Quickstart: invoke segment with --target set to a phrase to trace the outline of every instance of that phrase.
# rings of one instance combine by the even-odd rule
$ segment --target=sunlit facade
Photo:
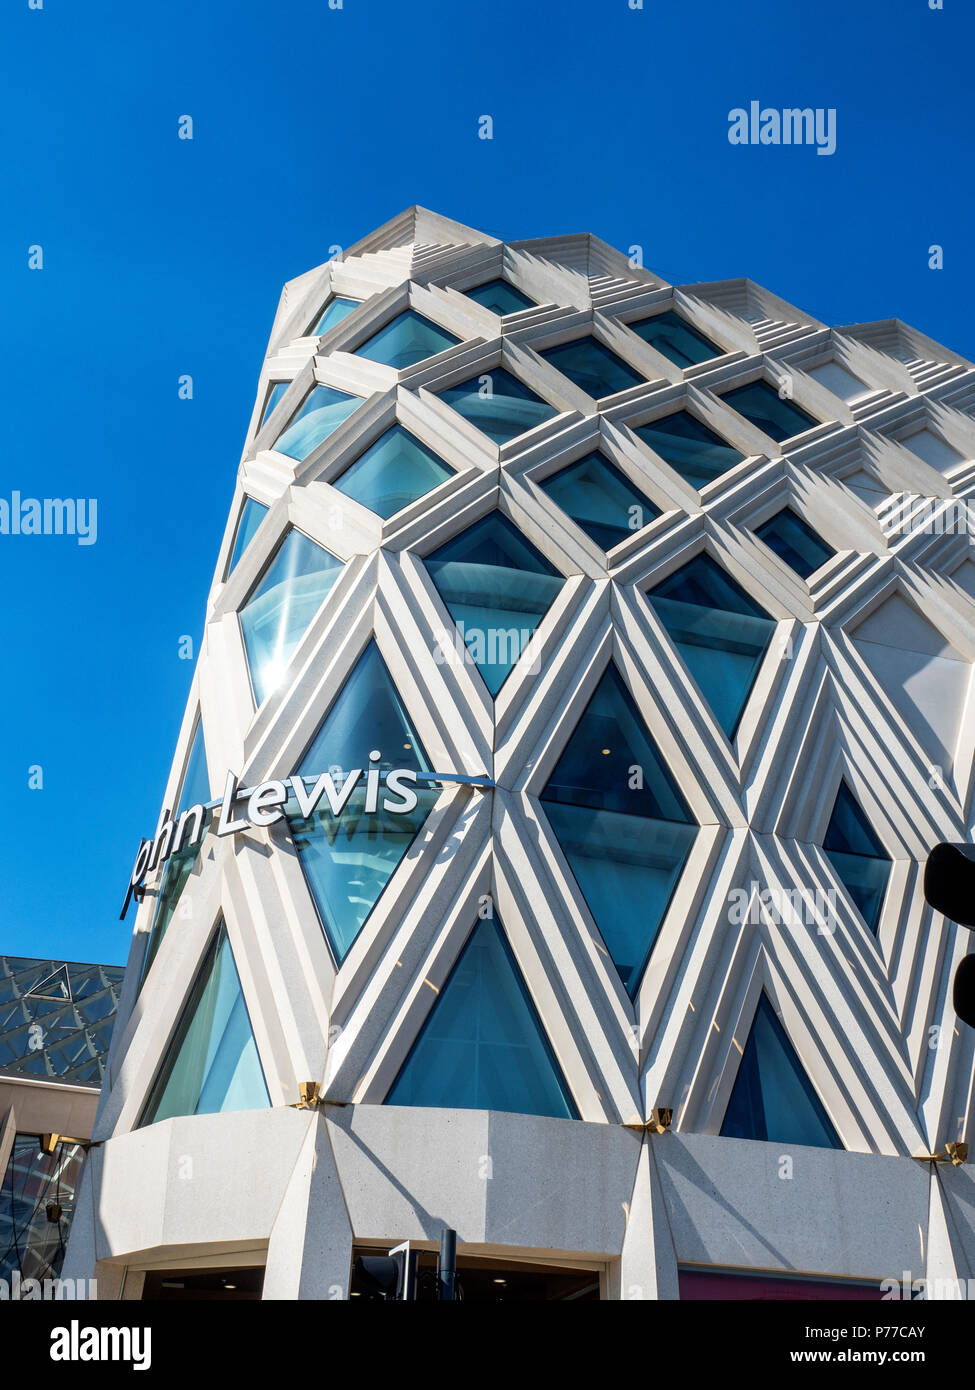
[[[975,368],[898,321],[831,329],[748,280],[676,286],[588,235],[509,243],[414,208],[285,289],[272,332],[208,605],[206,631],[162,808],[168,817],[199,815],[201,833],[149,868],[137,910],[123,1001],[65,1272],[97,1280],[102,1297],[368,1298],[355,1257],[411,1240],[428,1266],[444,1225],[457,1230],[461,1285],[469,1299],[879,1298],[884,1279],[969,1278],[975,1256],[974,1192],[967,1167],[918,1162],[966,1135],[974,1050],[952,1013],[948,983],[968,941],[925,907],[919,868],[934,842],[970,838],[975,569],[967,533],[891,521],[907,493],[947,511],[975,485]]]

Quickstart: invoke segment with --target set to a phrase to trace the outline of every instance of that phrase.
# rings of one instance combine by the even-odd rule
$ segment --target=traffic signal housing
[[[975,929],[975,846],[941,843],[931,851],[925,867],[923,890],[928,903],[947,918],[970,930]],[[953,987],[953,1007],[958,1018],[969,1026],[975,1028],[975,955],[969,954],[960,963],[956,971]]]

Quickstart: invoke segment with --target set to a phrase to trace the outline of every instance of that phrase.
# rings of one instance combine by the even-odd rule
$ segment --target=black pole
[[[438,1272],[439,1294],[439,1301],[455,1301],[456,1253],[456,1230],[444,1227],[442,1231],[440,1247]]]

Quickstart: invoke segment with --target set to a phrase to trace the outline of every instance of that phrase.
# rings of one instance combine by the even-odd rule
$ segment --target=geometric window
[[[839,1149],[843,1146],[784,1029],[763,991],[740,1062],[720,1134],[724,1136],[784,1144]]]
[[[727,738],[732,738],[777,623],[706,553],[701,553],[650,591],[647,595]]]
[[[578,387],[596,399],[644,384],[645,380],[613,352],[592,336],[588,336],[560,346],[540,354],[550,365],[567,377]]]
[[[102,1081],[124,975],[124,967],[59,962],[46,959],[0,956],[0,1073],[22,1073],[44,1078],[58,1078],[70,1083],[97,1087]]]
[[[650,318],[626,324],[627,328],[679,367],[685,368],[723,354],[725,350],[718,347],[692,326],[678,313],[669,310]]]
[[[291,384],[291,379],[271,383],[266,402],[261,418],[259,428],[263,426]]]
[[[197,839],[170,856],[166,863],[158,895],[153,923],[146,947],[142,969],[142,979],[148,973],[174,913],[177,903],[195,864],[212,817],[212,812],[206,812],[200,834]],[[176,820],[181,812],[195,805],[204,805],[211,799],[202,721],[198,720],[177,801],[176,809],[170,819]]]
[[[440,397],[465,419],[484,433],[497,444],[501,445],[559,414],[558,410],[504,369],[497,367],[443,391]]]
[[[873,389],[835,361],[830,361],[818,367],[807,369],[807,374],[837,397],[848,402],[870,393]]]
[[[939,472],[946,473],[955,467],[964,460],[964,456],[937,433],[923,427],[920,431],[900,441],[904,445],[914,454]]]
[[[411,309],[401,313],[355,350],[358,356],[401,370],[444,351],[460,342],[455,336]]]
[[[359,306],[360,301],[343,297],[332,297],[329,301],[317,322],[307,336],[322,336]]]
[[[697,826],[615,665],[610,662],[541,795],[549,821],[625,987],[632,998],[639,985],[660,926],[696,836]]]
[[[259,707],[280,683],[292,654],[318,611],[342,567],[342,562],[298,531],[290,528],[267,569],[239,612],[256,701]]]
[[[845,781],[841,781],[833,811],[823,843],[824,851],[871,932],[876,935],[892,863]]]
[[[362,404],[362,399],[319,384],[312,389],[287,428],[273,445],[274,450],[301,462]]]
[[[267,506],[250,497],[246,497],[236,531],[230,563],[228,569],[228,574],[233,571],[242,555],[249,545],[268,510]]]
[[[400,425],[395,425],[351,464],[331,485],[339,491],[383,518],[387,519],[453,475],[451,470],[430,450]]]
[[[566,580],[531,544],[504,515],[495,510],[425,558],[426,569],[467,647],[467,659],[477,665],[491,694],[495,696]]]
[[[308,790],[323,773],[331,773],[336,793],[341,797],[347,775],[357,769],[363,770],[337,816],[324,798],[309,819],[302,819],[296,800],[288,801],[288,824],[303,869],[336,961],[341,964],[389,881],[415,839],[438,795],[433,787],[416,786],[418,805],[404,815],[386,810],[382,793],[375,812],[366,812],[367,780],[365,769],[376,767],[384,774],[396,768],[431,771],[426,755],[374,641],[370,643],[341,689],[298,769]],[[382,755],[379,761],[369,761],[373,749]]]
[[[594,451],[542,482],[540,486],[595,543],[607,551],[661,514],[619,469],[598,452]]]
[[[390,1105],[489,1110],[578,1119],[577,1111],[498,919],[486,918],[478,922],[435,1001],[385,1101]]]
[[[755,534],[781,559],[805,580],[835,553],[791,508],[786,506],[756,530]]]
[[[644,425],[633,427],[636,434],[680,476],[693,487],[700,489],[743,460],[744,455],[684,409]]]
[[[534,302],[503,278],[497,278],[464,292],[466,296],[500,316],[520,311],[526,308],[535,307]]]
[[[205,956],[160,1069],[153,1084],[137,1128],[176,1116],[222,1113],[270,1107],[270,1099],[226,929],[222,923]]]
[[[778,442],[806,431],[820,423],[793,402],[783,398],[763,380],[758,380],[723,394],[723,401],[771,438]]]

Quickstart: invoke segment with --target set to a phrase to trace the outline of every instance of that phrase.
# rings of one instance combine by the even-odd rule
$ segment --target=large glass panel
[[[646,379],[592,335],[554,348],[540,354],[543,358],[580,388],[596,399],[644,384]]]
[[[722,398],[725,402],[770,437],[778,442],[801,433],[816,426],[819,422],[792,401],[783,398],[765,380],[758,380],[724,394]]]
[[[645,526],[660,513],[622,472],[596,450],[542,482],[539,486],[599,545],[606,551]]]
[[[142,979],[147,975],[174,914],[177,904],[195,864],[212,817],[212,812],[207,812],[201,833],[196,843],[187,845],[170,856],[165,865],[157,899],[156,908],[143,962]],[[198,720],[177,801],[176,809],[171,818],[176,820],[181,812],[195,805],[204,805],[211,799],[202,722]]]
[[[499,445],[503,444],[542,423],[555,417],[560,412],[501,367],[497,367],[477,377],[443,391],[440,398]]]
[[[431,490],[452,475],[452,470],[435,454],[399,424],[390,429],[355,461],[333,484],[336,489],[386,519]]]
[[[732,738],[777,623],[716,562],[702,553],[651,590],[648,596],[725,734]]]
[[[238,523],[228,573],[232,572],[253,538],[261,522],[268,511],[268,507],[252,498],[247,496]]]
[[[356,350],[358,356],[401,370],[446,350],[461,340],[411,309],[400,314]]]
[[[625,324],[627,328],[679,367],[686,368],[722,354],[726,350],[718,347],[692,326],[680,315],[674,311],[668,310],[651,318]]]
[[[302,462],[347,418],[362,404],[362,399],[322,385],[316,385],[309,394],[290,424],[273,446],[275,450]]]
[[[487,918],[477,924],[430,1012],[385,1102],[394,1105],[484,1109],[577,1119],[575,1106],[499,922]]]
[[[722,1136],[838,1149],[843,1146],[786,1033],[767,998],[763,993],[743,1053],[721,1131]]]
[[[328,302],[317,322],[310,331],[309,336],[322,336],[333,328],[359,306],[360,301],[344,297],[333,297]]]
[[[101,1084],[125,968],[0,955],[0,1074],[19,1074],[96,1087]]]
[[[680,411],[635,428],[633,432],[693,487],[700,489],[743,460],[744,455],[686,411]]]
[[[438,795],[432,787],[417,787],[418,804],[414,811],[398,815],[385,810],[381,794],[376,812],[366,812],[366,768],[376,767],[384,774],[398,767],[429,773],[428,759],[375,644],[371,643],[349,676],[298,769],[309,785],[325,772],[330,772],[337,792],[341,792],[351,771],[364,770],[339,815],[334,815],[324,800],[310,819],[302,819],[296,802],[288,802],[289,826],[304,871],[336,959],[341,963],[393,874],[414,841]],[[380,751],[381,760],[369,762],[372,750]]]
[[[288,380],[272,383],[270,388],[260,422],[261,427],[265,423],[292,383]]]
[[[23,1279],[56,1279],[61,1272],[84,1154],[81,1144],[58,1143],[51,1154],[42,1152],[40,1135],[14,1134],[12,1146],[0,1188],[0,1276],[9,1290],[15,1271]]]
[[[457,627],[471,659],[478,667],[492,695],[496,694],[564,583],[564,578],[500,512],[495,511],[428,556],[424,562],[438,591]]]
[[[545,811],[611,957],[629,994],[634,996],[697,831],[687,805],[661,757],[615,665],[609,665],[542,793]]]
[[[795,512],[786,507],[757,529],[755,533],[769,548],[805,580],[835,553]]]
[[[270,1099],[226,929],[221,924],[202,964],[140,1119],[139,1128],[175,1116],[220,1113],[270,1107]]]
[[[466,296],[497,314],[502,316],[536,306],[533,301],[503,278],[498,278],[466,291]]]
[[[342,567],[342,562],[296,530],[289,530],[270,565],[239,613],[256,700],[259,705],[276,689],[283,677],[292,654],[320,607]]]
[[[845,781],[840,784],[836,801],[823,843],[824,850],[871,932],[876,935],[890,874],[892,861],[877,837]]]

